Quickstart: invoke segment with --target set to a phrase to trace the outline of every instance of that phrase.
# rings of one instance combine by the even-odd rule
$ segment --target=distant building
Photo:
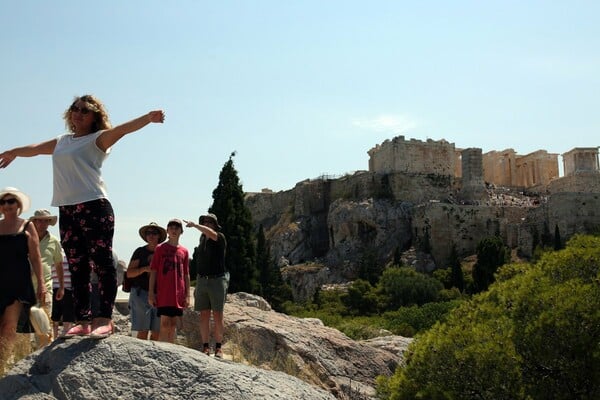
[[[482,154],[480,149],[457,149],[454,144],[443,139],[438,141],[429,139],[425,142],[414,139],[406,140],[404,136],[398,136],[369,149],[369,171],[379,173],[391,173],[395,172],[446,175],[465,179],[465,183],[473,189],[479,186],[481,178],[485,182],[499,186],[529,188],[548,185],[552,181],[559,178],[558,154],[549,153],[545,150],[538,150],[525,155],[519,155],[511,148],[500,151],[492,151]],[[576,148],[563,154],[564,177],[580,173],[600,172],[598,157],[598,146],[587,148]]]
[[[582,172],[594,172],[599,173],[600,171],[598,157],[598,147],[591,147],[587,148],[575,148],[567,152],[562,154],[563,160],[564,175],[567,176],[575,175]]]

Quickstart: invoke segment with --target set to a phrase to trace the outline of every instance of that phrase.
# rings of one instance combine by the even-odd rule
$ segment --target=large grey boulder
[[[273,311],[267,302],[258,296],[241,292],[228,295],[224,311],[225,333],[225,354],[238,362],[248,363],[266,369],[282,371],[327,390],[340,399],[375,398],[375,380],[379,375],[391,376],[397,365],[403,363],[405,351],[412,339],[391,335],[376,342],[357,342],[335,329],[323,325],[320,320],[312,318],[297,318]],[[187,309],[183,318],[183,330],[189,347],[200,348],[198,313]]]
[[[71,400],[104,399],[119,400],[159,399],[336,399],[331,394],[287,374],[275,371],[269,371],[207,356],[197,351],[178,345],[138,340],[124,335],[114,335],[106,339],[98,340],[86,338],[59,339],[47,347],[18,362],[0,382],[0,400],[27,399],[67,399]]]

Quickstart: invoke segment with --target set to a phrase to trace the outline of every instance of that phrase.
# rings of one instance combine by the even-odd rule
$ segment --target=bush
[[[419,305],[437,301],[439,297],[439,292],[443,289],[443,285],[437,280],[407,267],[393,268],[385,269],[378,284],[377,289],[383,300],[384,309],[391,310],[404,306]]]
[[[500,279],[485,292],[462,304],[449,314],[447,322],[434,325],[410,346],[405,367],[398,368],[393,377],[379,379],[379,398],[394,399],[549,399],[600,399],[600,237],[575,236],[567,244],[566,249],[544,255],[536,265],[507,265],[498,272]]]
[[[377,310],[378,299],[374,289],[368,281],[359,279],[353,282],[348,289],[347,293],[341,294],[340,299],[345,308],[348,315],[369,315],[375,313]]]
[[[402,307],[395,311],[387,312],[383,314],[383,327],[393,333],[398,335],[412,337],[415,333],[424,331],[432,327],[436,322],[445,320],[449,312],[460,304],[462,301],[450,301],[452,302],[429,303],[419,307],[418,306]],[[411,330],[413,334],[408,334]]]

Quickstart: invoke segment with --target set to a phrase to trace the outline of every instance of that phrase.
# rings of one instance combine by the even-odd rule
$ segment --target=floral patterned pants
[[[59,223],[61,242],[67,258],[71,275],[75,315],[77,322],[88,321],[95,317],[111,318],[117,291],[116,271],[112,253],[112,246],[114,231],[114,214],[112,206],[107,199],[100,199],[73,205],[59,206]],[[92,291],[90,280],[90,274],[93,267],[98,277],[99,307],[98,315],[92,315],[90,296]]]

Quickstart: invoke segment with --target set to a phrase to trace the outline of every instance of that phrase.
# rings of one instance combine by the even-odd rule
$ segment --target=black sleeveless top
[[[6,308],[16,300],[22,303],[24,311],[21,314],[17,331],[21,333],[27,333],[32,332],[29,322],[29,308],[37,303],[36,297],[31,276],[31,267],[28,256],[28,239],[25,231],[30,222],[29,220],[24,226],[23,230],[15,234],[10,234],[0,235],[0,313],[3,314]]]
[[[195,262],[197,274],[201,276],[210,276],[223,274],[227,271],[225,261],[227,242],[223,233],[217,231],[217,241],[210,240],[204,235],[201,236],[199,244],[194,250],[193,257],[194,264]]]

